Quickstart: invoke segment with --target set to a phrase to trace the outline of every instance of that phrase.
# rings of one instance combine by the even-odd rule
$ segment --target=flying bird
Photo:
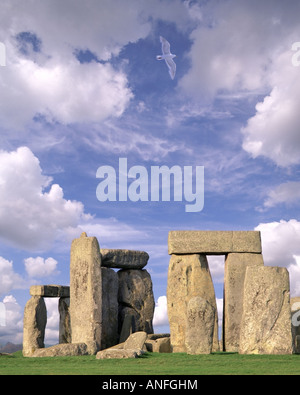
[[[166,39],[161,36],[160,37],[160,41],[162,45],[162,55],[159,55],[155,58],[158,60],[165,60],[166,63],[168,67],[170,76],[172,80],[174,79],[176,71],[176,65],[172,58],[176,57],[176,55],[172,54],[170,51],[170,44]]]

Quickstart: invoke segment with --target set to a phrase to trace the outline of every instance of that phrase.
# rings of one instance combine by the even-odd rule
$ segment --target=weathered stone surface
[[[102,266],[105,267],[125,269],[142,269],[146,266],[149,259],[148,253],[143,251],[128,250],[120,249],[101,249],[100,252],[102,256]]]
[[[170,339],[169,335],[168,337],[162,337],[154,339],[148,338],[147,339],[145,343],[146,345],[147,351],[151,352],[166,353],[170,353],[172,352],[170,340]]]
[[[150,274],[145,270],[118,270],[119,284],[119,291],[118,295],[119,307],[119,330],[121,330],[126,315],[133,315],[134,319],[134,331],[144,331],[147,333],[153,333],[153,328],[152,323],[155,304],[152,287],[152,282]]]
[[[70,313],[72,333],[72,343],[83,343],[87,344],[89,350],[99,350],[101,345],[102,306],[102,289],[101,266],[101,259],[98,241],[95,237],[87,237],[85,232],[79,238],[73,240],[71,247],[70,276]]]
[[[58,308],[60,317],[59,326],[59,343],[61,344],[68,343],[72,343],[71,334],[70,313],[69,309],[70,305],[70,298],[61,297],[59,300]]]
[[[123,317],[125,318],[121,317],[123,322],[122,321],[122,326],[120,335],[119,339],[120,343],[125,342],[130,335],[135,331],[135,315],[131,314],[130,311],[127,315],[126,312],[126,311],[130,310],[131,311],[135,311],[131,308],[124,308],[126,309],[122,309],[122,313],[126,315]],[[136,316],[138,317],[137,313]]]
[[[119,285],[118,280],[118,274],[112,269],[103,267],[101,268],[102,276],[102,328],[101,349],[105,349],[110,347],[118,343],[119,338],[118,329],[118,289]]]
[[[108,349],[97,352],[96,359],[120,359],[137,358],[139,354],[139,350],[121,349],[110,348]]]
[[[194,297],[189,300],[187,307],[187,313],[186,332],[185,343],[186,349],[188,354],[210,354],[212,350],[214,329],[215,319],[215,315],[217,314],[216,307],[210,304],[207,300],[200,297]]]
[[[300,354],[300,335],[296,335],[298,336],[295,336],[294,343],[294,351],[296,354]]]
[[[69,297],[70,295],[70,288],[69,286],[55,285],[34,285],[30,287],[30,295],[34,296],[53,297]]]
[[[143,331],[139,331],[132,334],[129,337],[125,342],[124,344],[124,348],[125,350],[130,349],[135,349],[142,350],[144,346],[145,342],[147,338],[147,333]]]
[[[170,231],[169,233],[168,242],[169,254],[200,254],[198,253],[217,255],[221,255],[233,252],[247,253],[261,253],[261,243],[260,232],[256,231]]]
[[[86,355],[88,354],[87,349],[87,345],[84,343],[73,343],[71,344],[59,344],[49,347],[41,349],[36,350],[32,356],[35,357],[44,357],[65,356],[77,356]]]
[[[36,349],[43,348],[44,344],[45,329],[47,321],[47,314],[45,302],[43,297],[37,296],[32,296],[30,300],[27,303],[24,310],[23,327],[23,355],[27,357],[32,355]]]
[[[231,253],[227,255],[225,263],[224,289],[223,308],[223,350],[229,352],[238,352],[240,333],[240,324],[243,308],[244,280],[247,266],[264,266],[263,258],[261,254],[241,253]]]
[[[294,351],[296,354],[300,353],[300,297],[294,297],[290,299],[291,308],[292,320],[292,335],[293,339]]]
[[[240,330],[240,337],[239,352],[242,354],[291,354],[293,350],[291,327],[291,316],[290,297],[289,274],[286,268],[278,267],[256,266],[247,267],[244,285],[243,312]]]
[[[217,310],[214,288],[206,256],[202,254],[194,254],[192,255],[172,255],[169,264],[167,293],[168,315],[170,327],[171,341],[173,352],[186,352],[186,347],[185,343],[186,337],[187,313],[187,307],[190,299],[199,296],[208,301]],[[218,319],[216,314],[215,318],[213,351],[219,351],[218,334]]]

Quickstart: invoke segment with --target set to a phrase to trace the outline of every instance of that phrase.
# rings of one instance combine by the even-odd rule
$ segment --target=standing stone
[[[126,308],[121,311],[124,316],[121,317],[122,321],[122,325],[119,338],[119,343],[121,343],[125,342],[130,335],[135,332],[135,316],[131,314],[130,315],[131,308]],[[127,315],[126,313],[129,309],[129,313]]]
[[[134,318],[134,323],[135,331],[143,331],[147,333],[153,333],[153,328],[152,323],[154,312],[155,304],[152,286],[152,282],[150,274],[145,270],[132,270],[122,270],[118,271],[119,283],[119,290],[118,294],[119,306],[119,328],[120,332],[126,315],[132,315]]]
[[[291,306],[292,320],[292,334],[293,338],[294,352],[298,354],[300,354],[300,297],[292,297],[290,301]]]
[[[244,286],[243,313],[241,323],[239,352],[242,354],[291,354],[293,350],[291,326],[291,318],[290,295],[289,274],[286,268],[279,267],[255,266],[247,268],[246,273]]]
[[[212,350],[214,329],[215,320],[215,316],[217,313],[215,306],[211,305],[208,301],[200,297],[194,297],[189,300],[187,307],[187,312],[186,335],[185,343],[186,349],[188,354],[210,354]]]
[[[102,328],[101,349],[105,349],[115,345],[118,343],[118,284],[118,275],[114,270],[104,267],[101,268],[102,276]]]
[[[261,254],[243,253],[231,253],[227,255],[225,263],[224,289],[223,308],[223,350],[229,352],[238,352],[240,333],[240,325],[243,309],[243,297],[245,273],[248,266],[264,266],[263,258]]]
[[[70,306],[70,298],[62,297],[59,299],[58,308],[60,317],[59,326],[59,344],[72,343],[71,336],[70,312],[69,310]]]
[[[185,342],[186,338],[187,310],[189,300],[195,297],[200,297],[207,301],[217,310],[214,288],[207,260],[206,255],[202,254],[194,254],[192,255],[172,255],[170,261],[168,275],[167,297],[168,311],[168,315],[170,327],[171,341],[173,352],[186,352],[186,347]],[[219,351],[218,332],[218,318],[216,313],[215,318],[213,346],[212,351]]]
[[[73,240],[71,247],[70,276],[70,312],[72,336],[72,343],[85,343],[88,347],[88,352],[92,354],[99,350],[101,345],[102,306],[102,291],[101,268],[101,259],[98,242],[95,237],[87,237],[85,232],[80,238]]]
[[[40,348],[44,348],[45,329],[47,321],[47,312],[45,303],[43,297],[37,296],[32,296],[30,300],[26,304],[24,312],[23,327],[23,355],[26,357],[32,356],[35,350]]]

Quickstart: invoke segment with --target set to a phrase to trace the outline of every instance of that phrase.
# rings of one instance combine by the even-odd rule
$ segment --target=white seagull
[[[156,56],[156,59],[159,60],[165,60],[166,63],[168,67],[170,76],[172,80],[174,79],[176,71],[176,65],[172,58],[176,57],[176,55],[172,54],[170,51],[170,44],[166,39],[161,36],[160,37],[160,41],[162,45],[162,55],[160,55]]]

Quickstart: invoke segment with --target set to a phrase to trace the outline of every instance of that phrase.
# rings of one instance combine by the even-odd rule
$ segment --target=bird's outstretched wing
[[[160,37],[160,41],[162,45],[162,53],[165,55],[170,55],[170,44],[166,39],[161,36]]]
[[[176,69],[176,65],[174,61],[172,60],[174,59],[169,58],[167,59],[165,59],[165,61],[168,67],[170,76],[172,80],[175,78]]]

